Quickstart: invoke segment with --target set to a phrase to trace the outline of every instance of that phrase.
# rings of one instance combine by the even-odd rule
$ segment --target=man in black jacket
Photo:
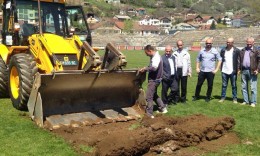
[[[220,55],[222,59],[221,67],[222,75],[222,87],[221,98],[219,102],[224,102],[224,101],[226,97],[226,91],[229,79],[230,79],[232,90],[233,103],[237,103],[237,87],[236,83],[237,79],[238,65],[240,61],[240,56],[239,58],[240,51],[239,49],[233,46],[234,40],[233,38],[228,38],[227,42],[226,43],[227,46],[221,50]]]
[[[171,102],[176,103],[176,97],[178,86],[176,78],[176,68],[175,57],[171,54],[173,53],[172,48],[172,47],[168,45],[168,46],[165,47],[165,54],[162,55],[163,67],[162,87],[162,91],[161,93],[163,102],[168,105],[170,101]],[[169,87],[171,91],[169,95],[168,94],[168,93]]]
[[[250,37],[246,39],[246,47],[241,50],[240,54],[239,73],[241,72],[242,78],[241,77],[242,85],[242,91],[244,103],[243,101],[242,105],[249,105],[249,103],[251,107],[255,107],[256,106],[257,98],[257,76],[260,70],[260,52],[254,45],[254,38]],[[249,85],[251,89],[251,101],[249,98],[248,87]],[[250,81],[250,85],[249,84]]]

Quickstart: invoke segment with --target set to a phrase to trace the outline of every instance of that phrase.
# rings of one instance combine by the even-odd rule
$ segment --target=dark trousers
[[[208,86],[207,91],[207,95],[206,93],[207,98],[210,98],[211,96],[212,91],[213,87],[213,82],[215,74],[214,74],[211,72],[203,72],[201,70],[198,76],[198,80],[195,93],[195,97],[199,97],[201,89],[202,86],[206,78],[207,80]]]
[[[149,80],[148,83],[148,85],[146,95],[147,106],[146,107],[146,112],[148,115],[152,115],[153,113],[153,105],[154,105],[153,101],[157,104],[160,110],[161,110],[166,107],[165,106],[163,102],[160,97],[159,97],[157,93],[157,89],[160,83],[160,81],[153,81]]]
[[[169,102],[174,101],[175,101],[175,99],[178,87],[177,82],[175,76],[172,76],[168,79],[163,79],[162,82],[162,90],[161,94],[162,96],[162,100],[165,104],[169,104]],[[168,91],[170,88],[170,93],[168,96]]]
[[[187,76],[182,76],[182,68],[177,68],[177,75],[176,79],[178,87],[177,88],[176,101],[177,103],[180,99],[183,103],[184,102],[186,101],[187,85]],[[181,95],[180,93],[180,89],[178,88],[181,88]]]

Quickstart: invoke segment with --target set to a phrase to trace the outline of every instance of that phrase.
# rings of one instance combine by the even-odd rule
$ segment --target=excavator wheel
[[[35,62],[30,54],[21,53],[13,56],[12,57],[9,66],[9,92],[13,105],[16,109],[23,110],[27,110],[27,104],[32,87],[33,82],[33,78],[36,66]]]
[[[7,83],[8,75],[7,77],[8,70],[7,72],[7,67],[5,63],[1,57],[0,58],[0,98],[7,98],[9,97]]]

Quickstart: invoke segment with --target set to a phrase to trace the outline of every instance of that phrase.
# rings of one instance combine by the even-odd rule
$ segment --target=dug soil
[[[78,151],[80,155],[99,155],[103,156],[107,155],[120,156],[131,156],[135,155],[138,156],[143,155],[147,156],[160,154],[165,155],[200,155],[209,152],[215,152],[231,144],[239,144],[240,141],[233,131],[231,131],[235,124],[234,119],[229,117],[212,118],[202,115],[195,115],[179,118],[181,117],[171,117],[158,115],[153,119],[144,117],[143,119],[130,121],[88,126],[72,127],[62,127],[56,130],[51,130],[57,135],[62,137],[66,140]]]

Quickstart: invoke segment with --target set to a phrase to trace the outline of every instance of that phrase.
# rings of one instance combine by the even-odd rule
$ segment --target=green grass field
[[[197,75],[194,68],[195,64],[196,52],[191,52],[192,57],[193,73],[192,77],[188,79],[188,100],[187,104],[179,104],[170,107],[168,115],[173,116],[184,116],[192,114],[204,114],[212,117],[223,116],[229,116],[234,117],[236,121],[236,125],[233,131],[236,132],[241,139],[242,143],[243,144],[230,146],[216,153],[211,153],[206,155],[217,155],[221,156],[224,155],[255,156],[260,155],[260,106],[258,105],[254,108],[247,106],[242,106],[238,104],[233,104],[231,100],[227,100],[222,104],[218,103],[221,90],[221,79],[220,72],[218,72],[215,78],[213,91],[212,95],[213,99],[208,104],[202,99],[193,103],[191,99],[194,93],[197,80]],[[0,126],[1,124],[0,133],[0,155],[67,155],[71,156],[77,154],[70,145],[61,138],[56,137],[51,133],[36,126],[30,119],[27,112],[18,111],[13,108],[10,99],[0,99]],[[135,68],[147,66],[149,59],[142,51],[126,51],[123,53],[127,56],[128,68]],[[240,76],[239,76],[237,82],[239,103],[242,99]],[[201,96],[206,94],[206,80],[201,92]],[[227,92],[227,97],[231,97],[231,88],[229,85]],[[243,143],[247,141],[253,142],[249,146]],[[144,89],[146,89],[146,81],[143,85]],[[258,91],[258,102],[260,95]]]

